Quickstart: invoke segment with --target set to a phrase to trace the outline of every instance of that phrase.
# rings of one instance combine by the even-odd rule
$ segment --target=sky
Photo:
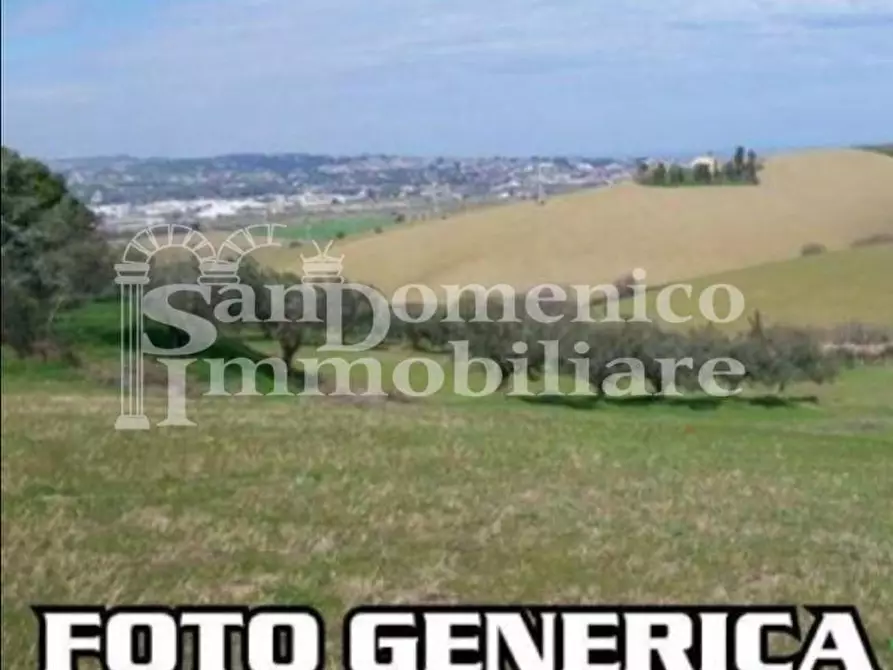
[[[893,141],[893,0],[2,0],[2,143],[40,158],[127,154],[137,156],[204,156],[240,152],[394,153],[416,155],[550,155],[625,156],[726,149],[742,143],[761,151]]]

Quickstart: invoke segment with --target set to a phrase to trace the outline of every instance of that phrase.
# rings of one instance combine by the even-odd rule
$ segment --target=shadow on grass
[[[590,410],[602,407],[637,408],[657,407],[680,408],[696,411],[714,411],[724,406],[743,407],[758,407],[772,409],[788,409],[807,404],[817,405],[819,401],[815,395],[783,397],[772,395],[720,398],[704,396],[686,397],[642,396],[637,397],[619,398],[588,396],[574,396],[544,395],[532,397],[521,397],[517,400],[533,405],[548,406],[561,406],[578,410]]]

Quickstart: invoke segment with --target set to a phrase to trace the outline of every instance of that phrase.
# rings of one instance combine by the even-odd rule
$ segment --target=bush
[[[827,340],[834,344],[850,344],[865,345],[893,343],[893,330],[887,327],[855,322],[851,322],[836,326],[823,334]]]
[[[893,244],[893,233],[881,233],[866,237],[861,238],[852,243],[851,248],[857,248],[880,245],[887,244]]]
[[[347,235],[345,231],[341,230],[340,230],[335,234],[335,238],[338,240],[343,240]]]
[[[751,331],[733,341],[731,349],[731,357],[741,362],[747,371],[745,380],[753,385],[775,388],[782,393],[788,384],[799,381],[809,381],[820,384],[833,381],[839,371],[836,360],[826,354],[818,337],[809,331],[781,326],[765,327],[758,311],[751,320]]]
[[[678,391],[701,391],[698,373],[704,364],[713,359],[730,358],[739,361],[746,370],[737,378],[728,376],[716,381],[732,391],[744,384],[773,388],[781,393],[792,382],[807,381],[821,384],[833,381],[838,371],[838,359],[827,354],[818,337],[808,331],[778,326],[765,329],[757,316],[751,332],[731,338],[712,327],[689,332],[665,331],[652,324],[630,323],[589,323],[541,324],[533,322],[455,324],[462,332],[453,334],[453,339],[463,338],[470,340],[472,355],[493,359],[507,376],[513,370],[512,360],[525,359],[528,375],[534,378],[543,372],[545,359],[543,341],[559,341],[559,370],[576,375],[585,374],[589,387],[601,393],[605,381],[618,370],[609,365],[619,359],[634,359],[641,363],[645,378],[657,396],[670,391],[664,385],[662,360],[692,359],[692,367],[678,366],[673,380]],[[519,340],[528,344],[527,354],[521,357],[513,352],[512,345]],[[588,352],[582,355],[574,350],[574,344],[583,341],[589,346]],[[587,364],[582,370],[572,362],[583,358]]]
[[[809,243],[804,245],[801,249],[800,255],[803,257],[814,256],[823,254],[827,252],[827,249],[825,245],[818,243]]]
[[[618,297],[622,299],[633,296],[635,292],[634,287],[637,283],[632,273],[624,275],[613,282],[613,286],[617,287],[618,293]]]
[[[376,226],[374,229],[374,233],[376,234],[380,234],[383,232],[383,228],[380,226]]]

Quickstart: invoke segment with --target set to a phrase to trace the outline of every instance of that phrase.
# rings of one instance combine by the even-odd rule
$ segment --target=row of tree
[[[467,342],[469,355],[494,361],[501,371],[506,385],[516,370],[525,369],[534,380],[546,373],[550,359],[559,366],[552,371],[576,377],[584,369],[589,386],[597,393],[616,370],[611,363],[620,359],[633,359],[640,362],[655,394],[665,392],[662,360],[692,359],[691,366],[679,367],[675,382],[679,390],[695,391],[699,388],[698,372],[707,361],[725,358],[740,362],[746,371],[741,375],[724,377],[729,389],[751,386],[782,390],[795,381],[832,382],[843,360],[838,355],[829,355],[816,333],[782,326],[765,326],[758,314],[754,314],[749,332],[729,334],[710,327],[686,332],[664,330],[652,323],[591,323],[575,321],[577,304],[553,304],[543,307],[544,313],[559,320],[548,324],[524,317],[523,304],[517,307],[518,321],[499,321],[505,312],[503,304],[492,300],[487,307],[487,320],[475,320],[477,306],[470,300],[458,306],[459,319],[447,320],[448,310],[440,308],[432,317],[409,324],[391,314],[389,331],[382,346],[405,346],[424,354],[455,354],[453,342]],[[291,367],[300,346],[321,344],[325,337],[328,292],[318,288],[314,293],[288,292],[283,314],[288,322],[256,324],[265,336],[278,342],[282,359]],[[354,289],[342,288],[339,296],[341,328],[347,343],[363,341],[373,328],[373,309],[367,298]],[[269,318],[273,310],[266,284],[299,285],[298,276],[270,273],[249,261],[242,279],[254,289],[256,315],[261,319]],[[178,308],[196,311],[208,320],[215,320],[215,312],[225,300],[235,315],[241,307],[232,294],[214,294],[210,305],[193,294],[184,294]],[[167,274],[158,282],[193,281],[189,264],[168,267]],[[421,305],[403,307],[414,319],[423,313]],[[543,342],[557,342],[557,352],[548,353]],[[312,298],[315,309],[305,312],[305,301]],[[318,322],[305,321],[307,314],[314,315]],[[222,329],[246,326],[220,324]],[[585,343],[585,351],[579,351],[579,343]]]
[[[660,392],[659,359],[693,358],[696,371],[705,360],[729,357],[743,362],[747,372],[731,384],[754,384],[782,389],[793,380],[806,379],[818,382],[834,379],[836,355],[829,356],[818,335],[783,327],[767,328],[756,318],[749,333],[730,336],[711,329],[686,333],[668,332],[649,324],[574,323],[577,305],[553,304],[542,308],[551,316],[566,317],[548,325],[528,319],[517,322],[500,322],[505,306],[492,300],[487,306],[488,321],[475,321],[477,305],[471,300],[459,306],[459,321],[448,321],[442,308],[425,321],[409,324],[392,314],[385,345],[404,344],[419,352],[451,352],[450,342],[467,341],[471,355],[493,360],[507,376],[521,358],[532,375],[542,374],[546,358],[542,341],[562,342],[558,358],[563,371],[573,373],[573,359],[587,358],[589,382],[597,390],[605,380],[610,360],[634,358],[642,362],[656,390]],[[40,343],[53,338],[53,320],[61,310],[114,292],[112,252],[90,211],[69,194],[62,180],[37,161],[26,159],[4,148],[2,154],[0,221],[0,251],[2,255],[2,341],[24,356],[33,353]],[[289,291],[284,308],[285,322],[274,322],[274,307],[267,285],[301,285],[301,277],[269,271],[249,258],[241,263],[241,281],[254,289],[256,326],[264,336],[278,342],[283,359],[290,365],[301,346],[321,343],[325,336],[328,292],[319,290],[312,295]],[[341,323],[347,340],[363,340],[373,327],[373,307],[359,291],[342,288],[339,298]],[[215,309],[242,309],[232,296],[215,289],[210,305],[193,293],[178,294],[176,306],[216,321]],[[195,283],[199,273],[194,261],[161,265],[152,272],[153,284]],[[316,322],[303,321],[309,297],[314,299]],[[682,369],[682,387],[690,386],[695,380]],[[585,341],[588,350],[581,354],[572,345]],[[220,323],[221,330],[245,328],[241,325]],[[407,306],[408,313],[421,315],[421,306]],[[526,349],[519,353],[516,344],[524,342]],[[523,305],[518,305],[515,314],[524,314]],[[186,336],[175,330],[174,337]]]
[[[640,162],[637,179],[640,183],[657,186],[676,186],[688,183],[699,184],[759,184],[758,174],[760,167],[756,152],[739,145],[731,159],[714,169],[706,162],[697,162],[691,167],[685,167],[675,163],[667,164],[660,161],[652,167]]]

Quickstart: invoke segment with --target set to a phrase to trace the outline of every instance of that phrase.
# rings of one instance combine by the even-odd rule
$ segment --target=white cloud
[[[140,126],[130,132],[145,136],[168,135],[170,144],[197,141],[205,148],[238,132],[242,145],[249,148],[264,137],[270,146],[289,136],[293,145],[330,145],[324,135],[346,132],[359,144],[365,133],[391,132],[385,143],[452,134],[470,137],[480,128],[494,127],[509,142],[525,124],[545,119],[562,126],[565,138],[589,122],[590,108],[614,128],[627,121],[630,107],[655,104],[674,109],[680,119],[694,118],[684,99],[704,91],[720,106],[737,104],[736,88],[753,98],[772,98],[774,108],[800,109],[797,100],[810,100],[810,106],[839,104],[830,87],[856,92],[862,84],[873,91],[893,60],[889,29],[893,0],[465,0],[186,0],[156,5],[139,30],[106,34],[60,64],[3,78],[4,106],[19,127],[36,114],[65,116],[65,107],[93,100],[89,122],[96,136],[104,138],[114,124]],[[561,104],[576,121],[576,127],[557,110]],[[193,128],[177,137],[172,128]],[[57,110],[37,109],[52,101]]]
[[[127,68],[138,65],[172,69],[170,74],[179,80],[199,70],[210,77],[272,77],[286,73],[299,80],[359,72],[376,67],[430,61],[448,65],[473,60],[483,64],[517,56],[528,58],[608,57],[642,62],[652,58],[684,58],[694,51],[711,49],[733,32],[751,40],[750,48],[786,49],[785,39],[798,40],[799,46],[818,46],[815,41],[807,45],[809,28],[802,20],[866,16],[893,9],[891,0],[653,0],[622,4],[611,1],[578,0],[559,3],[536,0],[452,0],[448,3],[431,0],[304,0],[218,0],[174,6],[159,25],[107,57]],[[704,34],[694,38],[688,28],[701,27]]]

